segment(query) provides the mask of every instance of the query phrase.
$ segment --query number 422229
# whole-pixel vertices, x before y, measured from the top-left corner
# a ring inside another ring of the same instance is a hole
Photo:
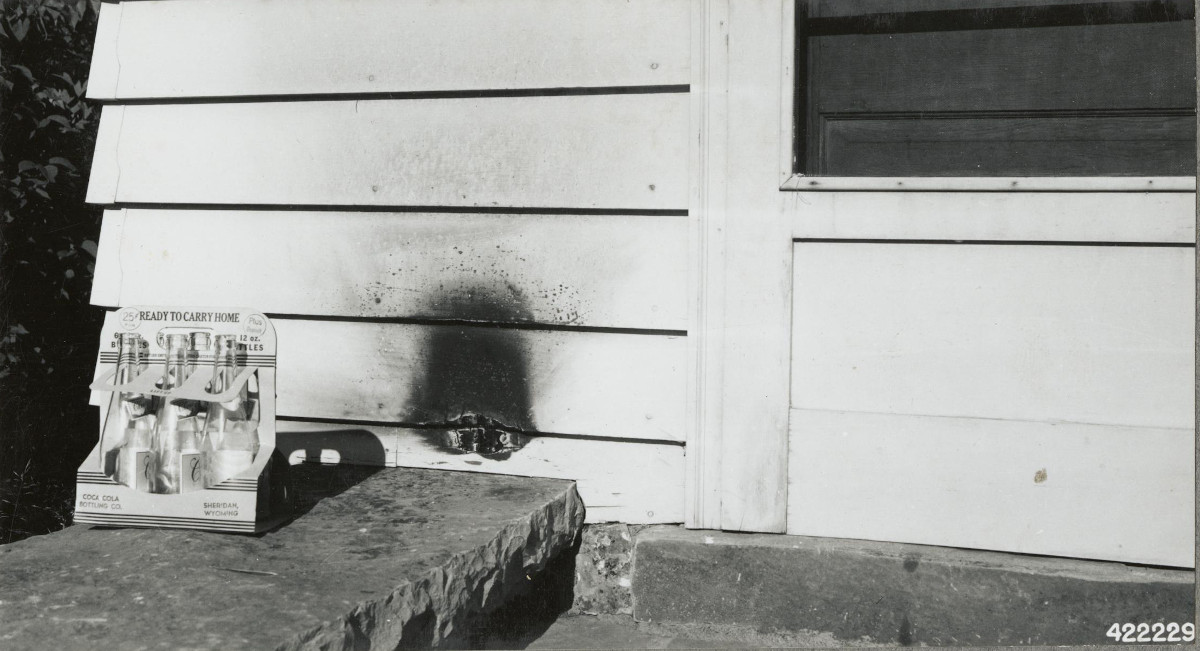
[[[1182,625],[1172,622],[1151,624],[1143,623],[1136,624],[1130,623],[1113,623],[1105,635],[1119,642],[1191,642],[1195,640],[1196,626],[1189,622]]]

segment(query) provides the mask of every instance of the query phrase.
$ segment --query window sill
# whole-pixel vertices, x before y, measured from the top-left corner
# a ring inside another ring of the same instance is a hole
[[[933,192],[1196,192],[1196,177],[944,177],[827,177],[796,175],[789,176],[779,188],[783,191],[908,191]]]

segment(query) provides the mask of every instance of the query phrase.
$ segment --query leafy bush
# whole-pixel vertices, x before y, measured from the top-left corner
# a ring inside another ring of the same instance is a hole
[[[87,405],[87,388],[95,358],[101,312],[88,304],[99,230],[100,210],[83,203],[100,108],[84,99],[99,0],[0,0],[0,208],[0,543],[60,528],[69,521],[74,485],[73,473],[97,435],[97,413]]]

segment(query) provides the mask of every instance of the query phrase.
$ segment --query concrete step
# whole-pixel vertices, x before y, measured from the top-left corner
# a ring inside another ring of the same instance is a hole
[[[1107,563],[926,546],[776,535],[740,534],[652,526],[639,531],[635,537],[632,583],[633,617],[640,622],[726,624],[756,627],[760,631],[791,631],[856,644],[885,643],[907,645],[1105,644],[1115,642],[1104,635],[1113,623],[1193,622],[1195,614],[1194,572]]]
[[[763,648],[826,648],[843,646],[874,647],[891,645],[856,642],[851,644],[839,641],[827,634],[776,632],[761,632],[751,627],[739,625],[698,623],[680,624],[652,622],[638,622],[628,615],[567,615],[560,616],[539,636],[523,647],[536,650],[577,649],[694,649],[705,648],[728,649]],[[519,648],[509,645],[488,648]]]
[[[182,530],[88,528],[80,526],[0,547],[0,649],[192,648],[225,649],[328,649],[462,647],[473,645],[487,616],[531,584],[531,577],[561,551],[571,552],[583,522],[584,509],[572,482],[470,473],[407,469],[313,469],[306,464],[292,468],[301,476],[302,515],[278,529],[257,537]],[[369,474],[364,480],[346,481],[346,472]]]

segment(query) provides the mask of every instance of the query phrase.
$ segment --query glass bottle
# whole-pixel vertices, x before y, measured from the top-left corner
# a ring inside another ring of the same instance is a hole
[[[189,334],[189,339],[190,347],[188,361],[188,372],[189,376],[195,369],[202,350],[208,350],[211,344],[212,337],[209,332],[200,331],[196,331]]]
[[[148,464],[155,420],[151,397],[141,393],[118,392],[115,400],[111,401],[104,431],[112,433],[113,438],[106,441],[102,432],[100,445],[105,465],[105,474],[124,484],[139,490],[149,491],[152,477]],[[118,335],[119,347],[116,372],[112,383],[119,386],[127,384],[142,373],[144,340],[137,333],[122,333]]]
[[[188,359],[187,374],[189,378],[196,370],[202,351],[206,351],[211,347],[212,337],[209,332],[201,331],[189,333],[189,340],[190,346]],[[207,413],[207,403],[203,401],[194,401],[191,406],[196,410],[197,424],[197,432],[201,434],[204,432]],[[203,449],[202,441],[197,440],[197,449]]]
[[[236,395],[225,402],[211,402],[208,406],[208,416],[204,437],[205,451],[208,462],[208,477],[206,483],[212,485],[234,476],[250,466],[259,449],[257,400],[251,397],[247,382],[240,386]],[[217,335],[215,339],[213,376],[208,389],[210,393],[221,393],[231,388],[239,373],[236,335]]]
[[[197,400],[173,399],[168,397],[163,399],[158,412],[153,438],[155,467],[154,492],[172,494],[193,489],[202,482],[202,473],[198,471],[201,460],[199,438],[202,432]],[[169,391],[180,387],[187,379],[192,365],[190,339],[188,334],[168,334],[166,338],[167,352],[164,375],[159,388]]]

